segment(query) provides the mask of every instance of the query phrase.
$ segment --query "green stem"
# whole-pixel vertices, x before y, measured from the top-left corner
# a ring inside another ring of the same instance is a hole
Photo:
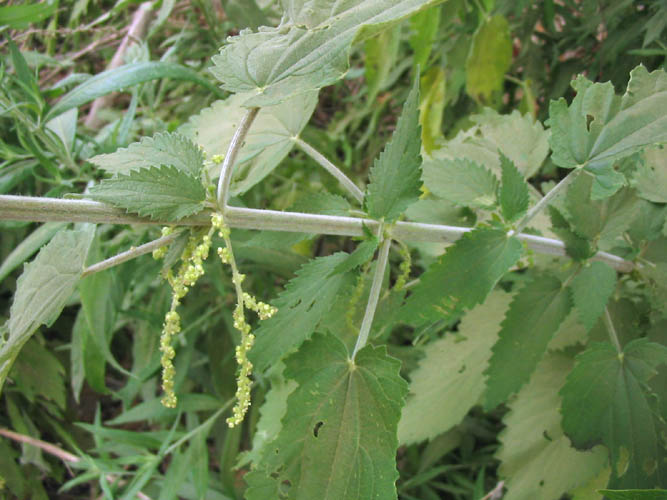
[[[387,266],[389,250],[391,245],[391,238],[386,238],[381,245],[367,305],[360,329],[356,344],[352,354],[353,361],[358,351],[364,347],[367,343],[378,302],[386,267]]]
[[[364,194],[358,186],[337,167],[317,150],[298,137],[293,139],[298,147],[313,159],[339,181],[344,188],[360,203],[363,203],[364,198]]]
[[[123,210],[94,201],[0,195],[0,220],[22,220],[38,222],[57,221],[128,224],[171,225],[174,221],[156,220],[129,214]],[[365,236],[364,225],[376,234],[380,223],[371,219],[243,208],[239,207],[227,207],[224,221],[232,228],[296,232],[345,236]],[[399,221],[393,226],[392,233],[394,238],[404,241],[451,243],[457,240],[472,228]],[[559,240],[526,234],[516,235],[531,249],[538,253],[566,257],[565,244]],[[620,272],[631,272],[635,267],[633,263],[606,252],[598,252],[593,259],[604,262]],[[203,213],[182,219],[178,222],[178,226],[210,226],[210,212]]]
[[[249,109],[242,119],[230,143],[222,165],[217,190],[217,201],[221,212],[226,207],[229,196],[229,188],[233,172],[233,167],[237,156],[244,143],[245,138],[253,121],[254,121],[260,109],[256,107]]]
[[[132,247],[126,251],[92,265],[84,269],[81,278],[84,278],[90,275],[116,266],[140,256],[151,252],[156,249],[169,244],[179,236],[180,232],[175,232],[157,239],[137,247]]]
[[[581,171],[580,167],[573,170],[542,198],[534,205],[517,225],[513,233],[519,233],[527,226],[529,222],[551,203],[551,201],[567,187],[578,176]]]
[[[228,251],[229,263],[232,270],[232,281],[234,285],[237,298],[238,306],[240,309],[242,315],[244,310],[244,305],[243,292],[241,284],[242,279],[237,266],[233,252],[231,239],[228,234],[223,234],[225,245]]]

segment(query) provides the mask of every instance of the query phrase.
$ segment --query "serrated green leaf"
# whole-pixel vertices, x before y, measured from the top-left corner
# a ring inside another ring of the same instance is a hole
[[[642,490],[638,489],[628,490],[612,490],[604,489],[598,491],[601,493],[609,500],[665,500],[667,497],[667,490],[662,489]]]
[[[158,168],[163,165],[172,166],[183,172],[196,176],[200,175],[204,160],[202,152],[199,147],[187,138],[177,133],[157,133],[152,138],[146,137],[140,141],[112,153],[98,155],[88,160],[105,171],[114,174],[128,174],[134,170],[153,167]]]
[[[336,274],[345,273],[361,266],[372,259],[379,245],[379,241],[377,237],[372,237],[366,240],[365,240],[359,244],[352,254],[349,254],[345,260],[336,266],[332,272],[332,274]]]
[[[333,270],[342,262],[348,258],[348,254],[338,253],[327,257],[316,258],[304,265],[287,285],[285,289],[272,304],[278,308],[278,312],[271,318],[262,322],[256,333],[255,345],[248,355],[256,370],[261,372],[295,349],[313,334],[324,314],[328,311],[344,281],[344,274],[332,274]]]
[[[286,9],[289,14],[286,22],[276,28],[263,28],[255,34],[245,29],[239,36],[229,38],[219,55],[213,57],[214,67],[210,70],[223,84],[223,88],[232,92],[248,92],[252,95],[243,102],[244,107],[274,105],[291,96],[332,84],[343,76],[349,67],[348,52],[352,43],[364,40],[377,33],[424,9],[437,4],[443,0],[350,0],[345,2],[327,2],[322,5],[306,5],[302,2],[288,4]]]
[[[297,199],[295,203],[292,205],[291,210],[297,212],[314,213],[327,215],[344,216],[349,216],[352,207],[347,199],[339,195],[325,192],[318,192],[316,193],[309,193]]]
[[[616,284],[616,271],[606,264],[602,262],[592,262],[584,268],[572,281],[570,286],[575,309],[577,310],[578,316],[583,325],[589,330],[593,327],[603,312],[607,303],[615,288]]]
[[[667,204],[658,205],[654,203],[644,201],[640,203],[639,214],[632,223],[631,227],[628,232],[629,235],[636,247],[641,248],[637,245],[643,242],[648,242],[656,239],[661,236],[662,229],[667,221]]]
[[[522,115],[517,109],[506,115],[502,115],[489,108],[484,108],[481,113],[470,117],[471,121],[477,125],[481,138],[472,136],[467,139],[472,144],[477,144],[492,153],[495,158],[492,163],[481,163],[499,174],[501,170],[498,152],[500,151],[512,161],[525,178],[531,178],[537,173],[549,152],[548,132],[544,128],[541,122],[533,119],[531,115],[527,113]]]
[[[104,71],[88,79],[64,95],[46,114],[45,122],[73,108],[78,107],[106,94],[128,88],[141,83],[161,78],[169,78],[194,82],[210,91],[214,95],[220,97],[222,93],[219,88],[193,70],[180,64],[160,61],[146,61],[126,64],[116,68]]]
[[[558,278],[548,275],[538,275],[535,279],[524,286],[515,296],[505,318],[502,323],[498,341],[494,346],[488,369],[484,372],[488,378],[485,399],[485,407],[491,410],[521,388],[527,382],[546,351],[550,341],[568,315],[572,306],[570,296]]]
[[[502,171],[501,186],[499,192],[499,199],[503,216],[506,220],[511,222],[515,221],[527,211],[529,200],[529,194],[527,185],[523,177],[511,160],[501,153],[501,165]]]
[[[589,240],[603,250],[609,250],[615,246],[618,239],[629,229],[632,222],[637,216],[641,205],[632,191],[628,189],[622,189],[612,196],[603,200],[597,201],[591,200],[591,189],[593,182],[593,177],[582,172],[573,182],[568,189],[565,201],[565,206],[570,224],[575,233]]]
[[[443,115],[446,103],[446,73],[444,68],[440,66],[434,66],[423,75],[420,81],[420,88],[419,123],[422,128],[421,138],[423,147],[426,153],[429,154],[436,148],[436,141],[443,136],[442,127]]]
[[[419,98],[419,79],[415,78],[412,88],[405,103],[392,138],[375,162],[370,172],[370,182],[367,188],[364,200],[368,213],[372,218],[379,219],[383,218],[390,222],[397,219],[407,207],[418,200],[420,193],[421,157],[420,153],[421,145],[421,130],[418,122],[419,114],[418,110]]]
[[[639,196],[647,200],[657,203],[667,203],[667,148],[648,148],[645,153],[645,161],[640,163],[639,167],[634,176],[632,185],[636,188]]]
[[[484,21],[475,33],[466,64],[466,89],[468,94],[475,99],[490,102],[493,94],[502,88],[504,76],[510,67],[512,60],[512,44],[508,22],[504,16],[496,15]]]
[[[503,230],[488,228],[479,228],[467,233],[452,246],[420,277],[419,283],[415,286],[402,311],[401,319],[413,324],[419,324],[451,317],[482,302],[500,279],[521,256],[523,246],[517,238],[507,236]]]
[[[247,500],[283,499],[286,497],[281,492],[281,485],[272,477],[260,470],[251,470],[243,477],[248,487],[245,492],[244,497]]]
[[[273,171],[294,147],[294,137],[298,137],[308,122],[317,104],[317,92],[307,92],[288,99],[282,104],[261,109],[250,128],[236,161],[230,191],[234,195],[243,193],[262,180]],[[236,94],[224,100],[215,101],[211,106],[203,110],[178,129],[182,133],[204,149],[209,159],[217,155],[224,156],[240,121],[247,111],[242,105],[249,96],[248,94]],[[209,169],[209,175],[213,178],[219,176],[221,163],[213,163]]]
[[[625,177],[622,173],[618,172],[609,166],[604,166],[596,170],[591,192],[591,199],[595,201],[604,199],[611,196],[624,186],[627,185],[627,181]]]
[[[577,261],[584,261],[590,258],[595,254],[595,250],[593,249],[589,240],[577,234],[572,230],[568,221],[562,213],[551,204],[548,209],[552,224],[551,230],[565,243],[567,255]]]
[[[10,317],[7,323],[8,335],[0,347],[0,391],[14,361],[23,345],[42,324],[49,326],[54,322],[71,296],[82,273],[87,254],[94,235],[94,226],[90,225],[85,229],[74,231],[63,231],[56,234],[31,263],[26,265],[23,273],[17,282],[17,288],[10,311]]]
[[[172,166],[161,166],[132,171],[128,175],[122,174],[112,178],[103,180],[100,184],[93,186],[85,196],[91,199],[110,204],[141,216],[175,222],[187,216],[196,214],[204,208],[204,201],[206,197],[206,191],[198,178],[192,176]]]
[[[535,121],[529,114],[523,115],[517,110],[508,115],[501,115],[486,107],[481,114],[471,116],[470,120],[477,125],[467,130],[461,131],[454,137],[432,152],[431,157],[435,159],[467,159],[475,162],[487,168],[497,175],[501,174],[499,151],[511,159],[525,178],[530,178],[537,173],[549,152],[548,133],[539,121]],[[429,163],[425,161],[424,170],[426,171]]]
[[[569,108],[564,99],[550,102],[550,114],[552,158],[557,165],[567,168],[586,166],[593,170],[612,165],[614,161],[630,155],[651,144],[667,142],[667,117],[663,111],[667,106],[667,75],[662,69],[649,73],[644,66],[639,66],[632,71],[625,95],[621,98],[615,96],[611,83],[593,83],[580,76],[571,83],[577,94]]]
[[[280,484],[289,481],[289,498],[335,500],[346,498],[365,498],[388,499],[397,498],[395,482],[398,477],[395,461],[397,446],[396,429],[407,390],[407,383],[399,376],[400,362],[387,356],[385,347],[367,346],[359,351],[354,361],[350,361],[347,349],[335,336],[318,334],[302,345],[299,351],[287,359],[285,375],[299,384],[289,397],[282,430],[273,442],[258,469],[266,476],[275,477],[274,482]],[[261,498],[250,489],[247,499]]]
[[[453,160],[425,160],[423,179],[427,188],[437,196],[461,205],[486,209],[490,209],[495,206],[498,181],[494,174],[478,163],[465,159],[457,159]]]
[[[505,426],[499,437],[501,446],[495,456],[502,462],[498,473],[506,479],[507,493],[502,497],[507,500],[558,500],[564,494],[586,483],[603,469],[607,462],[604,448],[598,447],[588,453],[573,449],[561,428],[560,401],[558,394],[573,364],[567,356],[555,353],[546,356],[540,363],[529,383],[519,391],[516,399],[509,403],[510,412],[502,419]]]
[[[410,394],[402,413],[398,428],[399,443],[408,445],[433,438],[458,424],[473,406],[477,403],[485,388],[483,372],[491,355],[491,347],[497,339],[497,332],[510,301],[510,295],[500,290],[491,293],[484,303],[474,308],[463,318],[456,333],[448,333],[445,337],[425,346],[425,357],[420,361],[418,369],[411,373]]]
[[[595,343],[577,357],[575,366],[560,393],[562,400],[563,429],[576,448],[585,449],[602,442],[609,450],[612,467],[611,488],[650,488],[664,484],[664,478],[660,477],[659,451],[660,443],[658,424],[653,413],[652,398],[646,383],[657,373],[656,367],[667,362],[667,347],[644,339],[635,339],[627,344],[621,354],[609,343]]]

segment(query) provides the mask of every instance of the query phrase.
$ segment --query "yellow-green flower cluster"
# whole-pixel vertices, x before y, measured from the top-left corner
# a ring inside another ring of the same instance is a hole
[[[225,242],[225,248],[219,247],[217,252],[223,264],[229,264],[232,269],[232,280],[237,293],[237,304],[233,314],[234,326],[241,334],[241,340],[235,351],[235,357],[239,367],[237,379],[236,404],[232,411],[232,415],[227,420],[228,426],[233,427],[241,423],[251,403],[250,397],[252,382],[250,378],[253,367],[247,356],[248,351],[252,348],[255,338],[245,317],[244,306],[256,312],[261,320],[270,318],[277,312],[276,308],[260,301],[248,293],[242,291],[241,284],[246,276],[238,272],[232,250],[229,229],[225,224],[221,214],[213,214],[212,219],[212,225]]]
[[[173,365],[173,359],[175,355],[175,351],[172,345],[173,339],[181,330],[180,316],[176,310],[182,298],[187,294],[189,290],[204,273],[203,262],[207,257],[211,246],[211,237],[214,231],[212,227],[209,232],[200,238],[191,236],[181,256],[181,265],[175,276],[172,270],[167,271],[167,279],[172,289],[172,300],[170,310],[166,315],[160,340],[160,344],[162,372],[162,387],[164,394],[161,404],[172,409],[176,406],[177,400],[174,390],[175,369]]]
[[[241,423],[250,405],[252,364],[246,355],[253,345],[255,337],[251,332],[251,328],[245,319],[244,306],[256,312],[261,320],[268,319],[277,312],[276,308],[260,301],[242,290],[241,285],[246,276],[238,272],[231,247],[230,230],[225,224],[221,214],[215,212],[211,217],[211,229],[200,238],[191,236],[181,256],[181,265],[175,275],[172,270],[167,271],[166,278],[172,289],[172,301],[170,309],[166,315],[160,342],[162,373],[162,385],[164,394],[162,402],[166,407],[176,407],[177,400],[174,390],[174,382],[175,372],[173,362],[175,351],[172,345],[173,338],[181,331],[180,317],[176,310],[181,300],[204,273],[203,263],[209,254],[213,234],[217,231],[225,242],[225,247],[218,248],[217,252],[223,264],[229,264],[232,269],[232,279],[237,295],[237,304],[233,313],[234,327],[241,332],[241,342],[236,348],[235,356],[239,367],[236,396],[237,402],[232,415],[227,421],[231,428]],[[155,250],[154,258],[163,258],[167,252]],[[172,229],[163,228],[163,237],[171,233]]]
[[[399,268],[400,273],[395,282],[394,287],[395,290],[401,290],[405,286],[410,275],[411,269],[411,255],[409,249],[405,244],[401,243],[399,253],[402,258]]]
[[[163,258],[167,255],[168,248],[167,246],[163,246],[154,250],[153,250],[152,254],[154,259],[158,260]],[[163,237],[167,236],[173,233],[174,229],[173,227],[167,227],[162,227],[161,233]]]
[[[270,319],[277,311],[277,308],[268,304],[255,300],[257,299],[248,293],[244,292],[243,297],[244,305],[258,314],[260,320]]]

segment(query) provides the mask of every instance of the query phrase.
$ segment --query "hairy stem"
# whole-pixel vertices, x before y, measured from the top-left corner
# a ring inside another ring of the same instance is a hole
[[[354,359],[358,351],[364,347],[367,343],[378,302],[388,258],[389,251],[391,244],[391,238],[386,238],[383,242],[380,248],[378,258],[374,275],[367,305],[360,329],[356,344],[352,354],[352,359]]]
[[[101,271],[111,268],[157,249],[169,244],[179,236],[180,232],[175,232],[157,239],[137,247],[133,247],[128,250],[123,252],[85,268],[82,274],[82,278]]]
[[[363,203],[364,198],[364,194],[358,186],[337,167],[318,151],[300,138],[296,137],[294,141],[297,146],[320,165],[339,181],[344,188],[360,203]]]
[[[217,200],[220,210],[224,212],[229,196],[229,188],[231,181],[233,171],[233,167],[238,153],[242,147],[246,136],[251,125],[259,112],[259,108],[255,107],[249,109],[242,119],[230,143],[223,162],[217,188]]]
[[[129,214],[124,211],[102,203],[92,201],[0,195],[0,220],[25,220],[38,222],[55,221],[103,223],[168,225],[174,222],[160,220],[154,220]],[[318,234],[352,236],[364,236],[364,226],[376,233],[380,222],[371,219],[263,210],[235,207],[228,207],[225,211],[225,222],[232,228],[314,233]],[[413,241],[450,243],[455,241],[472,228],[399,221],[391,231],[395,238],[406,242]],[[561,240],[519,233],[517,237],[535,252],[557,256],[566,256],[565,245]],[[598,252],[593,260],[603,261],[619,272],[631,272],[634,268],[634,264],[615,255],[605,252]],[[210,212],[205,212],[200,214],[180,220],[178,226],[210,226]]]
[[[580,167],[573,170],[542,198],[534,205],[517,225],[515,231],[516,233],[520,233],[529,223],[537,215],[550,204],[553,199],[559,194],[564,191],[567,186],[578,176],[581,171]]]

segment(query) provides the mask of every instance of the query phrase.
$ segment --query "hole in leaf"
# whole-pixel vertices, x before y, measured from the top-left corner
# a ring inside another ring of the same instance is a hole
[[[313,431],[314,437],[316,437],[317,439],[319,432],[320,428],[323,426],[323,422],[322,421],[318,421],[314,427]]]
[[[586,118],[586,126],[588,130],[590,130],[590,126],[594,118],[592,115],[587,115]]]

